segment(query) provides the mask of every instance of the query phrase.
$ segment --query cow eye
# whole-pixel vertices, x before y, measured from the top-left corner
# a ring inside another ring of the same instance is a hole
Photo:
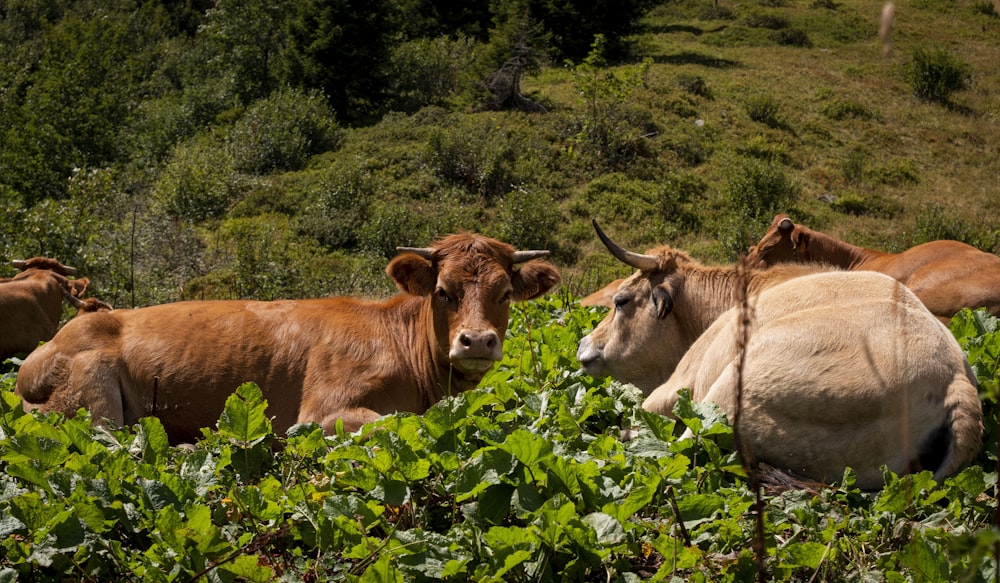
[[[629,303],[630,299],[629,297],[621,295],[616,295],[613,299],[613,303],[616,310],[621,310]]]
[[[448,303],[452,302],[453,298],[442,288],[437,288],[436,293],[437,297],[442,301]]]
[[[504,303],[509,303],[511,300],[511,291],[506,291],[500,298],[498,302],[499,303],[503,304]]]

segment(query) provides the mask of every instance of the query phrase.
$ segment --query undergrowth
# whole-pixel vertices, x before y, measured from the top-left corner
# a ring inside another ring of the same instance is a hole
[[[643,411],[635,388],[583,375],[574,357],[579,338],[598,324],[602,310],[582,308],[560,296],[514,307],[504,358],[476,390],[447,398],[423,415],[389,415],[353,434],[324,435],[316,424],[296,425],[285,436],[273,433],[259,388],[244,384],[230,399],[218,423],[191,449],[170,447],[159,420],[147,417],[131,428],[94,429],[85,413],[73,418],[25,413],[13,392],[16,371],[0,379],[0,581],[474,581],[751,581],[756,579],[754,492],[732,445],[732,429],[714,407],[681,400],[676,421]],[[951,325],[979,377],[988,420],[986,446],[976,463],[938,485],[927,472],[901,477],[889,474],[882,492],[861,492],[848,471],[839,485],[827,488],[764,493],[763,569],[766,579],[781,581],[981,581],[994,579],[999,532],[995,525],[997,363],[1000,351],[997,319],[965,311]],[[637,428],[639,437],[625,442],[619,438],[622,427]],[[683,426],[693,430],[693,438],[676,438]]]

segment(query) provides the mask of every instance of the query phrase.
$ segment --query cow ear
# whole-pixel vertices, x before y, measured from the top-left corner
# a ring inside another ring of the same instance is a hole
[[[77,298],[81,298],[89,286],[90,280],[85,277],[69,280],[68,284],[72,295]]]
[[[795,230],[792,234],[793,249],[798,253],[804,253],[808,248],[810,241],[810,236],[809,234],[799,230]]]
[[[436,277],[431,261],[412,253],[404,253],[393,259],[386,268],[386,272],[394,281],[399,289],[406,293],[419,296],[429,295],[434,291],[436,284]]]
[[[540,297],[561,281],[558,270],[553,266],[545,262],[539,261],[532,261],[525,264],[511,275],[514,301],[525,301]]]
[[[653,288],[651,293],[654,310],[658,319],[665,319],[672,311],[674,306],[672,296],[667,288],[661,284]]]

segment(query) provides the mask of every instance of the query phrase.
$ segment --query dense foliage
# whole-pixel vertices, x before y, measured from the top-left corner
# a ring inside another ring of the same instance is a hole
[[[424,415],[396,414],[370,424],[357,433],[326,436],[314,425],[294,426],[286,436],[272,433],[259,388],[245,384],[230,399],[219,421],[192,449],[169,447],[161,424],[151,417],[130,428],[93,429],[85,413],[72,419],[24,413],[11,390],[15,374],[4,376],[0,405],[0,581],[118,580],[126,581],[310,581],[564,581],[752,581],[758,577],[755,541],[762,541],[761,568],[769,581],[989,581],[996,575],[996,426],[1000,321],[980,313],[962,312],[951,325],[980,378],[989,425],[983,453],[976,463],[938,485],[928,472],[902,477],[887,473],[887,488],[877,493],[854,488],[849,470],[838,487],[762,491],[762,532],[756,527],[757,493],[733,448],[733,431],[716,409],[681,399],[677,421],[643,412],[636,389],[581,374],[573,357],[579,338],[594,326],[602,314],[557,296],[515,308],[502,362],[476,390],[446,398]],[[637,428],[638,438],[622,442],[620,428]],[[694,438],[677,439],[682,427],[693,429]]]
[[[878,11],[870,2],[801,0],[726,2],[627,0],[412,0],[344,1],[294,0],[11,0],[0,5],[0,253],[0,276],[10,275],[6,260],[48,254],[76,267],[94,282],[91,293],[120,308],[189,298],[286,297],[340,293],[383,295],[390,291],[380,270],[397,245],[423,245],[455,229],[474,229],[520,246],[550,248],[571,292],[591,292],[622,272],[599,248],[589,223],[595,217],[630,248],[673,242],[710,262],[730,261],[760,235],[775,210],[856,243],[893,251],[934,238],[957,238],[987,250],[1000,250],[1000,232],[984,218],[996,215],[995,178],[1000,172],[996,60],[1000,18],[968,0],[922,0],[898,5],[890,52],[874,45]]]

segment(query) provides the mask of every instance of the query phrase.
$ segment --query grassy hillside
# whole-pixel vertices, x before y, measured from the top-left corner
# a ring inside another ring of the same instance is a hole
[[[775,159],[795,192],[783,210],[806,224],[859,244],[895,251],[932,238],[961,238],[995,252],[998,248],[996,213],[1000,198],[1000,126],[1000,74],[998,70],[1000,19],[980,2],[898,2],[889,53],[876,35],[881,6],[864,2],[778,2],[749,2],[719,10],[701,3],[667,4],[649,18],[650,35],[640,40],[653,61],[646,90],[634,100],[643,103],[657,123],[657,134],[651,140],[658,164],[670,170],[688,172],[706,181],[704,204],[697,205],[701,229],[680,231],[674,241],[708,260],[732,259],[723,248],[728,231],[723,222],[730,204],[727,192],[736,184],[743,158]],[[916,49],[940,48],[971,65],[972,85],[943,103],[918,99],[903,73]],[[571,94],[554,71],[535,81],[533,89],[557,102],[571,102]],[[638,246],[658,242],[638,228],[628,234]],[[793,46],[779,44],[782,38],[800,38],[789,31],[797,31],[805,41]],[[703,153],[699,164],[691,164],[685,155],[690,149]],[[594,213],[601,221],[615,218]]]
[[[571,293],[584,294],[627,271],[608,257],[590,229],[594,217],[622,244],[640,249],[669,241],[709,263],[730,261],[761,235],[775,212],[786,212],[804,224],[859,244],[892,251],[937,238],[958,238],[987,250],[1000,252],[1000,232],[994,220],[1000,204],[1000,42],[1000,18],[995,5],[983,0],[916,0],[897,3],[890,47],[877,36],[882,6],[858,0],[755,0],[743,3],[683,1],[662,4],[647,15],[628,62],[607,63],[598,49],[580,63],[551,62],[521,82],[522,93],[545,107],[546,113],[481,112],[459,91],[414,113],[391,113],[364,127],[338,124],[316,95],[286,90],[218,113],[196,126],[198,106],[211,111],[213,86],[197,86],[143,101],[123,125],[118,143],[127,161],[75,170],[68,180],[68,199],[45,199],[29,204],[7,196],[0,246],[5,257],[50,254],[76,266],[94,281],[93,293],[121,308],[187,298],[316,296],[334,293],[385,295],[393,291],[382,270],[398,245],[421,245],[456,229],[476,230],[522,247],[550,248]],[[956,73],[959,87],[932,98],[917,97],[913,65],[929,58],[931,81]],[[159,69],[169,75],[169,51]]]
[[[802,222],[858,244],[894,251],[934,238],[959,238],[991,251],[1000,250],[1000,234],[993,220],[1000,204],[1000,72],[995,64],[1000,60],[1000,18],[980,2],[919,1],[898,3],[889,51],[877,36],[881,6],[865,2],[765,1],[715,7],[701,2],[666,3],[647,18],[647,33],[636,39],[638,59],[651,59],[642,84],[616,92],[611,86],[642,66],[635,62],[612,65],[592,73],[598,88],[587,94],[586,73],[576,64],[553,64],[523,83],[525,94],[547,106],[549,114],[449,112],[431,108],[411,117],[391,116],[373,127],[348,130],[342,149],[315,159],[308,174],[335,172],[347,164],[364,164],[375,197],[386,205],[373,214],[386,226],[376,232],[387,248],[458,227],[481,230],[520,244],[553,247],[573,293],[586,293],[620,270],[609,262],[589,226],[591,217],[600,220],[614,236],[640,249],[667,241],[688,249],[708,263],[727,261],[762,233],[771,216],[765,212],[747,223],[735,212],[733,198],[745,191]],[[916,97],[904,71],[918,49],[940,49],[970,66],[971,84],[942,103]],[[602,146],[580,129],[588,124],[606,128],[612,144]]]

